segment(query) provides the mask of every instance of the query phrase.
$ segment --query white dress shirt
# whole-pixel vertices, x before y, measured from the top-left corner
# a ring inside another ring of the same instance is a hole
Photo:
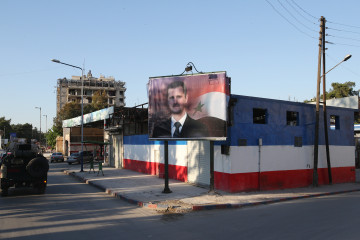
[[[185,113],[183,117],[178,121],[176,121],[172,116],[171,119],[171,135],[172,137],[174,133],[176,129],[176,128],[174,124],[177,122],[179,122],[181,125],[179,129],[180,134],[181,132],[181,131],[187,116],[187,113]]]

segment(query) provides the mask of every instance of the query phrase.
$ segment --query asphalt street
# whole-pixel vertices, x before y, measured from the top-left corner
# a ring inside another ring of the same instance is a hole
[[[184,214],[163,214],[150,209],[141,208],[110,196],[90,185],[81,183],[76,179],[61,172],[67,166],[63,163],[52,163],[49,175],[47,192],[43,195],[36,195],[32,190],[24,189],[11,190],[7,198],[0,198],[0,239],[99,239],[103,238],[110,239],[219,239],[227,238],[238,239],[357,239],[360,233],[359,224],[360,206],[359,208],[360,193],[357,192],[297,200],[247,208],[193,212]]]

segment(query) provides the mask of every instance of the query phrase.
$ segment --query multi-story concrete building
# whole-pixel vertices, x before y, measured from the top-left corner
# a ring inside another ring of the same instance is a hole
[[[92,98],[94,93],[99,90],[105,90],[108,97],[108,107],[114,106],[118,107],[125,106],[125,82],[120,81],[116,81],[114,77],[106,77],[102,75],[98,78],[92,76],[91,71],[86,75],[84,75],[83,84],[83,88],[84,94],[83,101],[84,105],[92,103]],[[71,79],[64,78],[57,81],[57,113],[67,102],[74,102],[81,103],[81,76],[72,76]]]

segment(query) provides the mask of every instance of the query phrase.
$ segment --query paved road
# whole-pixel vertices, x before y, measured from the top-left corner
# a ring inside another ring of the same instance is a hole
[[[30,190],[18,190],[10,192],[9,197],[0,198],[0,239],[88,239],[184,239],[243,239],[359,239],[360,233],[360,209],[359,205],[360,193],[343,194],[326,197],[293,201],[242,209],[220,210],[195,212],[187,214],[160,214],[150,210],[140,208],[109,196],[90,186],[79,182],[75,179],[60,172],[65,163],[52,163],[49,175],[49,183],[46,195],[36,195]]]
[[[42,195],[37,195],[30,189],[13,189],[6,198],[0,198],[0,239],[74,239],[101,239],[106,236],[109,239],[119,239],[114,236],[121,235],[136,236],[138,240],[147,236],[148,232],[139,231],[138,226],[139,222],[159,216],[156,212],[146,209],[138,208],[125,202],[115,199],[93,187],[86,184],[80,183],[70,176],[64,175],[60,170],[63,163],[52,163],[48,178],[48,185],[46,194]]]

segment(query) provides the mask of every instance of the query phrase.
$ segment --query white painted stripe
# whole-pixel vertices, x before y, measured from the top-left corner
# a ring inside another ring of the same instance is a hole
[[[164,163],[164,145],[128,145],[124,144],[124,159],[128,159],[141,161],[148,162],[157,162]],[[183,166],[187,166],[187,145],[169,145],[169,164],[174,165]]]
[[[151,145],[128,145],[124,144],[124,159],[138,160],[143,161],[150,161],[151,159]]]
[[[331,167],[349,167],[347,166],[355,167],[355,146],[330,146],[330,157]],[[325,146],[322,146],[322,148],[319,148],[319,159],[322,159],[321,163],[320,161],[321,167],[325,168],[327,167],[326,156],[326,151]]]
[[[291,146],[261,146],[260,172],[269,171],[296,170],[312,169],[314,159],[313,150],[313,146],[304,146],[299,148]],[[236,173],[259,172],[259,146],[246,146],[244,147],[232,146],[230,152],[230,156],[221,155],[221,146],[215,146],[215,171],[230,173]],[[330,146],[330,158],[332,167],[351,167],[355,166],[355,146]],[[318,168],[325,168],[327,167],[325,146],[321,145],[319,148]]]

